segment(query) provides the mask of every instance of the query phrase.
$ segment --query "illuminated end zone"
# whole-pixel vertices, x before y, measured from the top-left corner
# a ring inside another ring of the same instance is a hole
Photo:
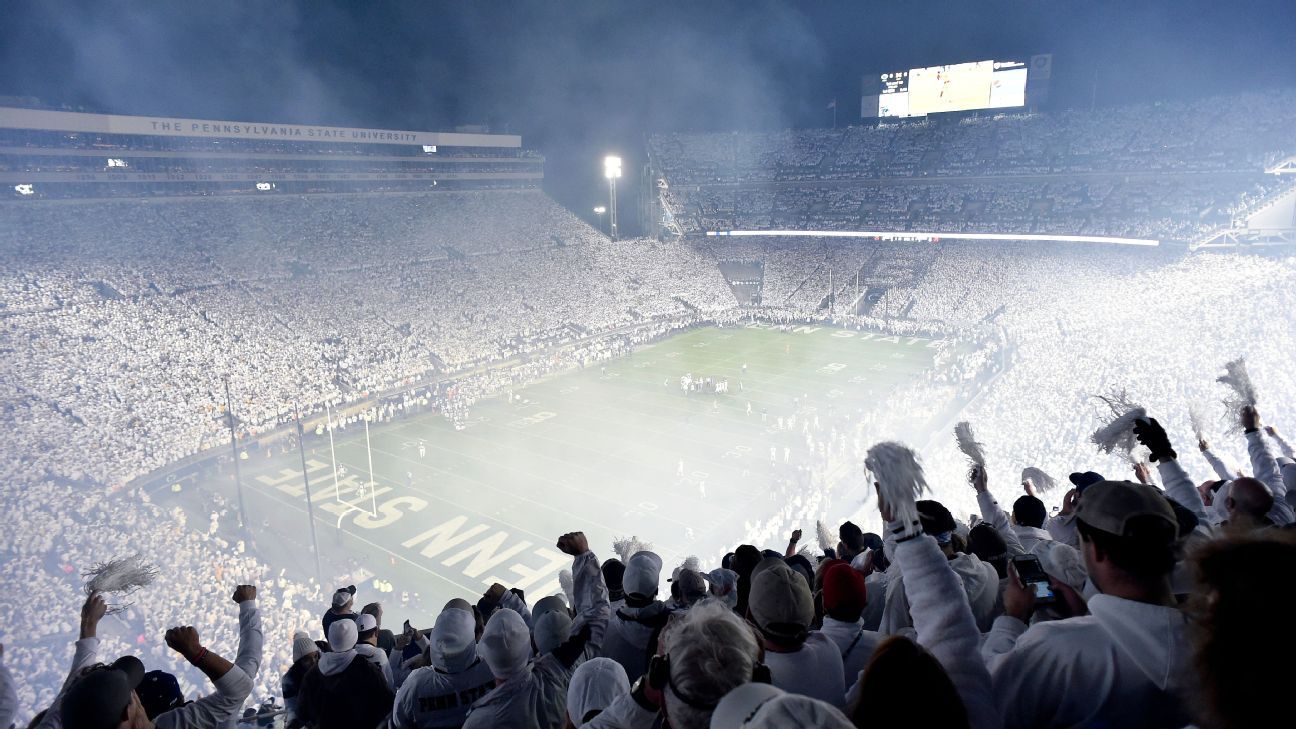
[[[727,231],[706,231],[705,236],[751,237],[755,236],[776,237],[825,237],[848,238],[874,238],[891,242],[937,242],[942,239],[968,240],[1024,241],[1109,244],[1141,246],[1160,246],[1160,240],[1101,236],[1076,236],[1060,235],[971,233],[858,231],[789,230],[731,230]]]

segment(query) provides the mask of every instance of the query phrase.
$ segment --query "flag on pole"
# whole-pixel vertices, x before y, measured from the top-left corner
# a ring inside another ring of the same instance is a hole
[[[827,109],[836,109],[837,105],[837,100],[833,98],[828,104],[826,108]]]

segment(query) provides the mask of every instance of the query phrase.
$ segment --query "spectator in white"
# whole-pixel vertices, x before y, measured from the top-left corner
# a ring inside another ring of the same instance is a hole
[[[393,632],[382,627],[383,609],[381,603],[375,602],[364,606],[361,613],[371,615],[375,618],[378,628],[376,645],[390,658],[393,649],[395,644],[395,637]]]
[[[432,665],[414,670],[405,681],[396,696],[391,722],[396,729],[442,729],[461,726],[472,703],[481,698],[495,688],[495,681],[488,664],[476,654],[476,620],[468,603],[460,598],[447,604],[436,620],[431,633],[428,648]]]
[[[327,637],[331,626],[336,620],[343,619],[356,620],[357,616],[352,610],[356,588],[353,584],[349,586],[336,590],[332,597],[332,604],[322,617],[323,634]]]
[[[662,561],[658,555],[649,551],[639,551],[628,558],[622,580],[626,603],[611,616],[602,648],[602,654],[620,663],[632,683],[645,673],[650,658],[656,651],[656,646],[651,644],[653,638],[664,627],[669,616],[669,610],[664,603],[655,599],[658,592]]]
[[[860,617],[867,599],[864,576],[847,563],[839,560],[830,560],[823,563],[821,596],[824,613],[820,632],[832,641],[841,655],[844,681],[843,692],[853,685],[884,637],[878,633],[864,628]]]
[[[999,576],[993,566],[982,561],[973,554],[955,551],[952,538],[957,525],[948,509],[938,502],[929,500],[916,501],[924,533],[934,537],[961,581],[979,629],[988,630],[994,619],[999,590]],[[898,575],[891,577],[887,586],[885,606],[880,632],[889,636],[913,625],[904,584],[906,578],[902,569]]]
[[[580,664],[573,673],[568,690],[566,703],[567,719],[564,729],[573,729],[588,722],[608,708],[612,703],[622,696],[629,694],[630,684],[621,665],[606,657],[595,657]]]
[[[996,701],[1007,728],[1094,725],[1113,727],[1182,726],[1188,722],[1183,701],[1188,675],[1185,615],[1176,607],[1169,579],[1174,565],[1178,523],[1168,500],[1154,487],[1127,482],[1104,481],[1087,487],[1076,507],[1075,522],[1088,575],[1101,593],[1090,598],[1087,606],[1067,585],[1051,579],[1051,586],[1075,617],[1026,626],[1035,607],[1034,591],[1024,588],[1013,569],[1004,596],[1005,615],[997,619],[982,648],[992,675]]]
[[[543,655],[551,652],[564,642],[570,634],[573,620],[561,595],[551,595],[537,601],[531,616],[533,646],[537,655]]]
[[[150,718],[135,691],[144,677],[144,667],[139,660],[131,656],[123,657],[107,668],[92,669],[67,688],[60,708],[61,726],[67,729],[164,729],[172,727],[217,728],[236,715],[252,689],[253,682],[241,668],[202,646],[197,631],[191,626],[169,628],[165,637],[167,645],[204,673],[215,684],[216,692]],[[236,587],[233,598],[240,606],[240,653],[244,653],[244,640],[251,634],[258,635],[256,643],[259,648],[260,618],[255,602],[256,588],[248,584]],[[106,611],[102,598],[96,594],[89,598],[83,611],[83,626],[88,616],[95,625]],[[88,648],[92,653],[98,645],[91,627]],[[60,726],[50,723],[52,710],[40,726]]]
[[[1240,417],[1241,425],[1244,430],[1254,478],[1267,487],[1272,499],[1272,506],[1266,515],[1274,525],[1283,526],[1293,523],[1296,518],[1296,512],[1286,499],[1286,485],[1278,463],[1269,447],[1263,431],[1260,415],[1254,406],[1247,406],[1241,409]],[[1231,494],[1231,498],[1237,498],[1237,494]]]
[[[580,532],[571,532],[559,538],[556,548],[573,557],[573,592],[579,617],[572,623],[570,636],[553,651],[532,659],[532,639],[522,615],[508,608],[501,608],[490,616],[477,649],[495,677],[496,687],[472,705],[464,723],[464,729],[479,729],[504,726],[528,729],[561,729],[566,719],[566,695],[573,669],[588,647],[598,651],[608,623],[608,599],[597,557],[589,549],[586,537]]]
[[[898,635],[882,643],[848,697],[849,713],[856,726],[896,726],[912,720],[914,706],[926,706],[924,722],[936,726],[969,726],[975,729],[1000,728],[1000,717],[993,704],[989,674],[976,652],[980,636],[968,603],[956,597],[962,587],[961,578],[940,539],[924,534],[929,517],[923,513],[921,501],[913,503],[920,520],[910,525],[895,521],[893,509],[884,499],[881,484],[875,481],[879,512],[886,525],[888,540],[898,570],[908,578],[905,582],[917,643]],[[921,473],[916,461],[911,467]]]
[[[12,675],[7,667],[3,663],[3,645],[0,643],[0,728],[7,729],[13,725],[18,711],[18,699]]]
[[[853,725],[838,709],[824,702],[796,694],[789,694],[774,686],[754,682],[741,685],[730,692],[721,700],[711,718],[710,729],[751,729],[791,727],[802,729],[852,729]]]
[[[394,696],[379,668],[359,655],[356,650],[358,632],[356,620],[338,619],[330,626],[328,641],[331,651],[321,655],[317,665],[304,676],[298,695],[298,715],[305,723],[318,729],[345,729],[375,726],[390,714]]]
[[[1055,540],[1044,527],[1048,514],[1044,503],[1033,494],[1033,488],[1029,482],[1024,483],[1027,493],[1013,502],[1012,523],[988,490],[986,468],[975,468],[970,479],[975,490],[983,519],[993,527],[1004,540],[1008,557],[1029,553],[1036,557],[1047,574],[1066,583],[1077,591],[1082,590],[1087,578],[1078,550]]]
[[[634,684],[629,694],[614,701],[605,711],[583,726],[592,729],[650,729],[659,724],[676,729],[706,729],[720,700],[734,688],[754,680],[769,683],[769,671],[759,662],[760,648],[752,628],[723,603],[715,600],[706,600],[671,622],[662,635],[662,654],[654,657],[649,671]]]
[[[817,698],[836,706],[844,705],[844,679],[841,653],[835,644],[823,633],[809,631],[815,616],[814,601],[805,579],[778,557],[768,557],[759,562],[752,574],[752,584],[748,605],[748,619],[756,628],[765,653],[764,663],[768,667],[773,684],[788,692]]]
[[[379,668],[390,689],[394,692],[395,688],[387,654],[377,646],[378,626],[376,618],[372,614],[361,613],[356,620],[358,635],[355,647],[356,653]]]
[[[285,725],[292,727],[296,718],[298,696],[303,678],[318,663],[320,652],[318,645],[304,632],[294,633],[292,651],[293,663],[289,670],[281,677],[281,690],[286,714]]]

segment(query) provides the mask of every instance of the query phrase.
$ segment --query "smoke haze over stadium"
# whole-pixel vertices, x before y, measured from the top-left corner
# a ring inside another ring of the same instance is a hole
[[[1296,290],[1296,0],[892,0],[0,1],[0,595],[0,729],[601,729],[1200,728],[1295,726],[1284,662],[1296,644]]]
[[[341,1],[256,3],[243,1],[208,4],[132,2],[6,3],[0,37],[0,92],[111,113],[434,130],[481,123],[498,132],[518,133],[548,157],[546,190],[584,216],[603,192],[598,160],[609,149],[634,154],[647,133],[686,130],[772,129],[829,125],[828,101],[836,98],[842,125],[857,119],[861,75],[868,72],[1053,52],[1052,107],[1086,106],[1101,105],[1269,88],[1290,80],[1296,9],[1286,0],[1229,3],[1207,0],[926,2],[721,0],[714,2],[418,2],[362,3]],[[636,180],[626,182],[628,201]]]

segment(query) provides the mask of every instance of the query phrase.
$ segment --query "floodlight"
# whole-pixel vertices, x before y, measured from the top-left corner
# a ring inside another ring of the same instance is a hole
[[[608,179],[617,179],[621,177],[622,171],[622,162],[620,157],[616,156],[607,156],[604,160],[604,165],[605,177]]]
[[[597,206],[593,208],[593,212],[598,215],[603,215],[606,211],[606,206]]]

